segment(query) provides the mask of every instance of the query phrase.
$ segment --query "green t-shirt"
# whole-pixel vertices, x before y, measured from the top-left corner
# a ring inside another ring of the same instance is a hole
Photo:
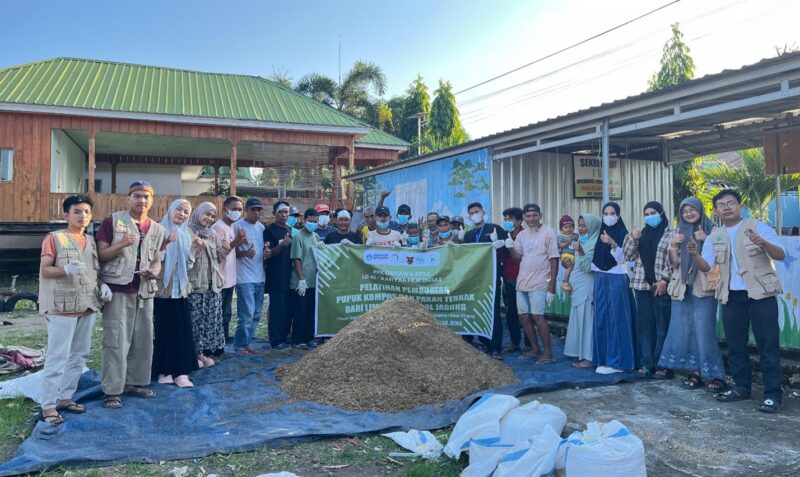
[[[290,259],[301,259],[303,275],[309,288],[314,288],[316,285],[316,261],[314,255],[314,249],[320,240],[319,236],[315,233],[310,233],[303,229],[293,238],[290,255]],[[290,289],[297,289],[299,280],[298,276],[294,269],[294,264],[292,264],[292,269],[290,281]]]

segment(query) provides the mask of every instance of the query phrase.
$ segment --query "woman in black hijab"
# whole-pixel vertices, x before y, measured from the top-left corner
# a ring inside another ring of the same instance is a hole
[[[620,215],[620,208],[617,203],[609,202],[603,206],[602,213],[603,224],[600,229],[600,235],[596,244],[591,269],[595,272],[594,291],[595,313],[594,342],[594,362],[597,366],[596,373],[607,374],[632,370],[636,368],[634,347],[633,322],[633,304],[622,246],[628,231]]]
[[[645,225],[641,231],[634,229],[626,238],[623,245],[626,260],[635,262],[631,284],[636,302],[636,317],[635,322],[639,375],[661,379],[669,379],[672,375],[672,370],[665,368],[656,368],[668,330],[671,308],[671,300],[666,290],[673,272],[668,251],[673,233],[661,204],[656,201],[650,201],[644,207],[643,212]]]

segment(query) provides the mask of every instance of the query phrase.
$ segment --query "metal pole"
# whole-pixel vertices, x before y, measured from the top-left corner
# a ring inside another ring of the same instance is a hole
[[[777,235],[782,235],[782,206],[781,189],[780,178],[781,174],[780,163],[780,133],[776,132],[774,135],[775,161],[775,186],[776,192],[775,209],[776,229]]]
[[[417,116],[418,124],[418,138],[417,136],[418,142],[418,156],[421,155],[421,133],[422,117],[422,113],[419,113],[421,115]]]
[[[609,186],[609,122],[607,118],[604,118],[602,124],[602,143],[601,147],[602,175],[602,190],[603,204],[608,203],[610,199]]]

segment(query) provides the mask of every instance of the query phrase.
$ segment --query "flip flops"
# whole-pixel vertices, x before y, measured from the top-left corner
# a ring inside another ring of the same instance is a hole
[[[127,396],[147,399],[156,397],[156,392],[152,389],[147,387],[141,386],[130,386],[125,389],[123,393]]]
[[[105,395],[103,399],[103,406],[108,409],[122,409],[123,405],[120,395]]]
[[[56,404],[56,411],[61,411],[68,412],[74,414],[82,414],[86,412],[85,407],[73,401],[68,401],[64,400],[62,405]]]
[[[37,419],[41,421],[49,424],[54,426],[58,426],[64,422],[64,417],[58,412],[54,415],[51,414],[46,416],[44,415],[44,411],[40,410],[38,414]]]

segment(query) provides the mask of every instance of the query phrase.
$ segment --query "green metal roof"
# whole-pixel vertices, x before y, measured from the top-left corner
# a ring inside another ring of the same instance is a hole
[[[357,145],[358,144],[382,146],[381,145],[387,146],[409,147],[410,143],[402,139],[385,132],[381,130],[372,128],[368,134],[356,140]]]
[[[57,58],[48,60],[0,69],[0,103],[10,103],[132,113],[145,113],[221,119],[273,122],[316,126],[365,128],[364,124],[344,113],[261,77],[229,74],[206,73],[168,68],[94,60],[67,58]]]

